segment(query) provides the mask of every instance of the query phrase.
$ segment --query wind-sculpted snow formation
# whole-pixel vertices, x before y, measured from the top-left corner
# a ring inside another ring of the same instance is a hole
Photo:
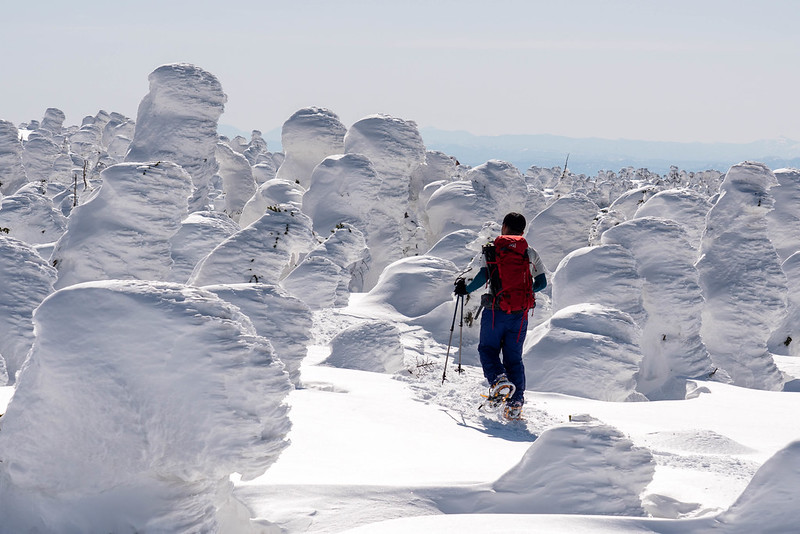
[[[404,368],[404,351],[400,336],[400,331],[394,323],[386,321],[372,321],[352,326],[337,334],[330,342],[331,354],[323,363],[330,366],[374,372],[389,373],[396,373]],[[369,351],[364,350],[365,345],[370,347]]]
[[[252,322],[258,334],[268,339],[275,351],[275,355],[280,361],[295,386],[300,386],[300,365],[307,353],[307,347],[311,342],[311,329],[314,321],[310,309],[301,301],[293,297],[278,286],[266,284],[253,284],[249,283],[207,286],[202,288],[237,306]]]
[[[768,342],[769,351],[774,354],[782,354],[796,356],[800,356],[800,251],[788,257],[781,266],[787,278],[788,288],[786,314],[782,321],[774,327]]]
[[[644,217],[625,222],[606,231],[602,237],[603,244],[617,244],[626,247],[635,259],[636,269],[643,282],[642,300],[648,319],[639,322],[642,332],[641,343],[642,359],[637,377],[637,390],[651,399],[682,399],[686,395],[686,379],[708,377],[715,369],[700,335],[700,326],[696,318],[703,312],[704,302],[694,264],[696,254],[683,227],[675,222],[658,218]]]
[[[728,533],[751,532],[794,532],[797,528],[798,515],[797,502],[797,481],[800,476],[800,441],[795,441],[779,451],[758,470],[743,493],[731,507],[717,518],[719,531]],[[765,528],[765,510],[769,519],[768,528]]]
[[[525,453],[520,462],[497,480],[489,491],[441,503],[446,513],[500,513],[616,515],[645,516],[640,495],[652,480],[655,470],[655,463],[649,450],[636,446],[617,429],[586,417],[577,417],[573,424],[552,427],[541,434]]]
[[[308,107],[297,111],[285,122],[282,129],[281,142],[285,155],[285,159],[277,171],[276,178],[298,183],[305,188],[309,188],[312,172],[317,165],[328,156],[345,153],[344,141],[347,129],[341,122],[336,114],[326,108]]]
[[[787,281],[780,264],[778,255],[768,236],[766,215],[775,203],[769,189],[778,184],[774,174],[763,164],[747,162],[731,167],[723,181],[719,198],[709,213],[697,264],[706,303],[702,318],[701,334],[714,363],[726,371],[737,385],[762,389],[779,390],[783,387],[784,378],[767,349],[767,344],[772,328],[781,323],[785,313],[787,294]]]
[[[525,344],[524,357],[526,364],[526,389],[553,392],[608,401],[646,400],[644,396],[636,391],[636,376],[640,359],[640,343],[641,331],[630,315],[619,310],[597,304],[578,304],[559,310],[547,321],[530,332]]]
[[[147,162],[170,161],[183,167],[191,177],[194,188],[190,212],[207,208],[211,180],[218,168],[215,152],[218,140],[217,123],[227,99],[217,78],[203,69],[189,64],[170,64],[161,66],[149,75],[150,90],[140,103],[134,136],[124,161],[129,162]]]
[[[3,367],[7,376],[0,376],[0,386],[6,382],[15,383],[15,375],[21,369],[34,340],[32,317],[33,311],[46,296],[53,292],[53,285],[56,280],[56,271],[28,244],[0,233],[0,322],[3,326],[3,332],[0,336],[0,362],[6,361]]]
[[[11,122],[0,120],[0,195],[11,195],[28,182],[23,165],[22,158],[23,149],[16,126]]]
[[[299,258],[309,252],[317,243],[311,228],[312,224],[309,218],[291,205],[282,205],[270,210],[257,221],[232,235],[221,243],[199,262],[188,281],[192,285],[201,286],[219,284],[259,283],[278,284],[299,262]]]
[[[43,302],[34,315],[37,338],[11,404],[2,419],[0,438],[0,507],[4,530],[18,532],[71,530],[77,532],[213,532],[239,513],[231,494],[230,472],[240,472],[246,479],[261,475],[285,446],[289,424],[283,399],[291,388],[288,378],[273,356],[267,340],[257,335],[252,323],[236,308],[205,291],[180,285],[133,281],[111,281],[81,284],[57,292]]]
[[[179,230],[181,221],[187,214],[188,198],[191,193],[191,180],[188,174],[176,164],[164,161],[149,163],[125,163],[110,167],[102,173],[103,185],[91,200],[75,209],[70,217],[66,232],[57,243],[50,262],[58,269],[59,277],[56,287],[61,288],[84,281],[110,279],[167,280],[170,276],[171,261],[170,250],[170,238]]]

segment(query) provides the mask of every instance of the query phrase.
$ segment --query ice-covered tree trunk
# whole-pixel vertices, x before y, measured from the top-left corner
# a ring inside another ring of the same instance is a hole
[[[262,474],[284,448],[290,424],[284,399],[291,387],[282,365],[275,359],[268,340],[256,334],[252,322],[235,307],[206,291],[181,285],[135,281],[92,282],[58,291],[43,302],[34,315],[37,337],[0,431],[0,514],[4,532],[220,532],[220,517],[233,498],[230,475],[236,471],[248,480]]]
[[[182,166],[190,175],[195,189],[190,205],[190,212],[206,209],[208,204],[209,184],[218,167],[214,152],[218,141],[217,124],[227,99],[217,78],[199,67],[187,64],[168,64],[158,68],[149,75],[150,89],[139,105],[134,136],[124,161],[129,162],[144,162],[171,161]]]
[[[56,287],[60,288],[77,283],[92,280],[116,279],[165,280],[169,278],[172,263],[169,239],[179,230],[181,221],[187,214],[188,199],[191,193],[191,178],[182,168],[173,163],[161,161],[148,164],[124,163],[107,168],[102,174],[103,184],[94,198],[74,210],[69,219],[66,233],[58,241],[51,257],[51,263],[58,269],[59,277]]]
[[[0,322],[3,333],[0,337],[0,360],[5,359],[5,369],[8,381],[14,384],[17,372],[21,369],[34,340],[32,317],[33,311],[47,295],[53,292],[53,285],[56,280],[56,271],[48,265],[30,245],[0,233]]]
[[[0,120],[0,195],[11,195],[28,182],[24,169],[22,159],[23,147],[19,138],[19,133],[15,125],[9,121]]]
[[[745,162],[730,168],[720,188],[720,196],[708,215],[697,267],[706,303],[703,314],[702,335],[714,363],[728,372],[737,385],[761,389],[778,390],[782,388],[784,379],[767,348],[767,341],[773,328],[781,322],[785,313],[787,294],[787,281],[780,264],[778,255],[768,236],[766,215],[772,208],[774,201],[769,189],[778,184],[774,175],[764,164]]]
[[[646,217],[631,220],[609,229],[602,236],[602,243],[623,245],[635,257],[637,273],[643,282],[642,301],[648,317],[641,325],[642,333],[640,344],[643,357],[637,377],[637,390],[653,400],[686,398],[686,379],[707,377],[715,368],[701,338],[698,317],[702,313],[704,301],[694,263],[696,254],[683,227],[676,222],[658,218]]]
[[[277,172],[276,178],[287,180],[298,183],[305,188],[309,188],[312,171],[327,156],[345,153],[344,142],[347,129],[340,121],[338,116],[330,110],[316,107],[309,107],[297,111],[283,124],[281,142],[285,157]]]

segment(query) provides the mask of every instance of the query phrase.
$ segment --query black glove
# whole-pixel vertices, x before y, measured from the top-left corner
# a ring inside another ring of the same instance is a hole
[[[459,296],[463,296],[469,294],[466,287],[466,283],[464,278],[458,278],[454,284],[455,285],[454,294]]]

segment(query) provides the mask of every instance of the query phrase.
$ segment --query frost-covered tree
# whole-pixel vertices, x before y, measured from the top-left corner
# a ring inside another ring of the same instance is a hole
[[[672,220],[682,225],[693,247],[698,250],[705,225],[706,217],[712,205],[706,196],[688,189],[671,189],[658,192],[647,200],[636,210],[634,218],[645,217],[659,217]]]
[[[185,283],[198,263],[220,243],[241,229],[240,226],[223,213],[214,211],[201,211],[192,213],[180,222],[180,228],[169,238],[170,252],[173,263],[169,278],[169,281]]]
[[[787,293],[787,279],[781,268],[778,255],[768,236],[766,215],[772,209],[774,200],[769,190],[778,184],[774,174],[762,163],[746,162],[730,167],[720,188],[720,196],[708,214],[706,228],[701,242],[700,257],[697,266],[706,303],[702,318],[702,337],[714,363],[728,372],[736,385],[761,389],[778,390],[782,388],[784,379],[767,348],[767,342],[774,327],[781,323],[785,313]]]
[[[309,107],[298,110],[284,123],[282,129],[281,142],[285,155],[285,159],[278,169],[276,177],[298,183],[305,188],[309,187],[312,171],[322,160],[331,155],[345,153],[344,141],[347,130],[335,113],[325,108]]]
[[[0,358],[5,360],[4,369],[10,382],[14,384],[17,372],[21,369],[34,340],[32,316],[33,311],[47,295],[53,292],[57,272],[42,259],[33,247],[28,244],[0,233],[0,322],[3,332],[0,338]]]
[[[639,324],[644,322],[647,315],[642,303],[642,281],[636,269],[636,263],[630,251],[621,245],[601,245],[581,248],[570,253],[561,261],[552,276],[552,312],[577,304],[593,303],[615,308],[627,313]]]
[[[561,197],[550,205],[529,221],[527,232],[527,241],[540,255],[547,269],[555,269],[559,263],[568,253],[588,245],[590,232],[593,220],[599,210],[598,206],[584,195],[580,194],[572,194]]]
[[[224,212],[235,221],[239,222],[242,211],[245,205],[255,193],[256,186],[251,167],[247,159],[242,155],[234,151],[231,147],[224,143],[218,143],[215,154],[219,165],[218,173],[222,178],[224,197]]]
[[[378,114],[365,117],[352,125],[345,136],[345,153],[365,155],[372,162],[380,180],[379,194],[380,211],[373,214],[373,224],[383,227],[381,241],[390,262],[406,256],[422,253],[427,247],[424,230],[421,226],[421,216],[415,212],[416,201],[412,201],[411,187],[413,178],[425,160],[426,150],[416,123],[388,115]]]
[[[260,219],[232,235],[217,246],[198,263],[187,283],[198,286],[222,284],[257,283],[278,284],[317,243],[312,232],[312,221],[292,205],[280,205],[270,208]]]
[[[291,293],[314,309],[342,306],[346,306],[351,292],[362,292],[364,284],[364,279],[369,259],[368,252],[363,234],[352,226],[343,224],[322,243],[315,247],[291,273],[280,284]]]
[[[642,394],[636,391],[636,374],[639,368],[641,330],[628,313],[598,304],[579,304],[560,309],[547,321],[533,329],[526,340],[523,356],[526,362],[526,389],[553,392],[608,401],[646,400]]]
[[[427,212],[429,241],[432,244],[451,232],[466,229],[477,231],[488,221],[496,222],[501,221],[505,214],[511,211],[521,212],[525,209],[528,191],[525,180],[517,168],[510,163],[498,160],[491,160],[466,172],[463,179],[446,183],[431,195],[426,207]]]
[[[773,172],[778,181],[778,187],[772,188],[771,193],[775,200],[773,211],[767,213],[767,224],[768,234],[782,262],[796,252],[800,251],[800,170],[794,169],[780,169]]]
[[[20,189],[15,194],[4,197],[0,203],[0,228],[7,228],[6,234],[33,245],[52,243],[59,239],[66,229],[68,219],[59,211],[55,207],[52,200],[46,196],[46,188],[43,184],[31,182]]]
[[[637,390],[652,400],[686,398],[686,379],[706,377],[715,370],[710,357],[701,338],[698,317],[703,312],[704,301],[694,265],[696,253],[682,225],[666,219],[644,217],[627,221],[606,231],[602,237],[602,243],[620,245],[628,249],[634,258],[637,272],[642,281],[642,302],[647,314],[646,321],[640,322],[642,359],[637,377]]]
[[[298,184],[291,181],[274,178],[264,181],[256,190],[250,199],[248,199],[243,208],[239,220],[239,224],[244,227],[259,219],[266,211],[269,206],[274,206],[282,204],[290,204],[296,206],[299,210],[302,206],[303,197],[305,190]]]
[[[111,279],[165,280],[169,279],[172,262],[169,239],[179,230],[181,221],[187,214],[188,199],[192,189],[191,178],[181,167],[173,163],[162,161],[148,164],[136,163],[123,163],[108,168],[102,173],[103,185],[91,200],[75,208],[69,219],[66,233],[58,240],[50,260],[59,271],[58,288],[85,281]]]
[[[300,366],[307,353],[307,347],[312,341],[313,316],[309,308],[300,300],[292,296],[278,286],[266,284],[229,284],[206,286],[202,288],[237,306],[252,322],[258,334],[267,338],[274,349],[275,355],[281,362],[294,385],[300,388]]]
[[[209,72],[190,64],[168,64],[155,69],[149,76],[150,87],[148,94],[144,97],[139,106],[134,135],[125,159],[128,162],[142,162],[171,161],[183,167],[190,175],[195,189],[190,205],[190,212],[208,208],[209,185],[218,168],[215,152],[218,140],[217,124],[227,99],[217,78]]]
[[[28,182],[25,172],[22,159],[23,147],[20,141],[19,132],[14,124],[8,121],[0,120],[0,195],[11,195]]]
[[[237,514],[229,475],[238,471],[246,480],[262,475],[286,446],[290,425],[284,400],[292,386],[265,337],[258,336],[252,322],[239,309],[208,292],[182,285],[136,281],[91,282],[59,291],[45,300],[34,314],[37,337],[3,421],[0,437],[0,513],[5,531],[146,532],[219,532],[223,517]],[[230,531],[247,528],[247,518]]]

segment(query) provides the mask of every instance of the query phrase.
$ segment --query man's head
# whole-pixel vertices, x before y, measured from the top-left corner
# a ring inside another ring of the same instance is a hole
[[[506,215],[503,220],[503,224],[502,233],[506,235],[523,235],[526,227],[526,220],[524,216],[519,213],[511,212]]]

